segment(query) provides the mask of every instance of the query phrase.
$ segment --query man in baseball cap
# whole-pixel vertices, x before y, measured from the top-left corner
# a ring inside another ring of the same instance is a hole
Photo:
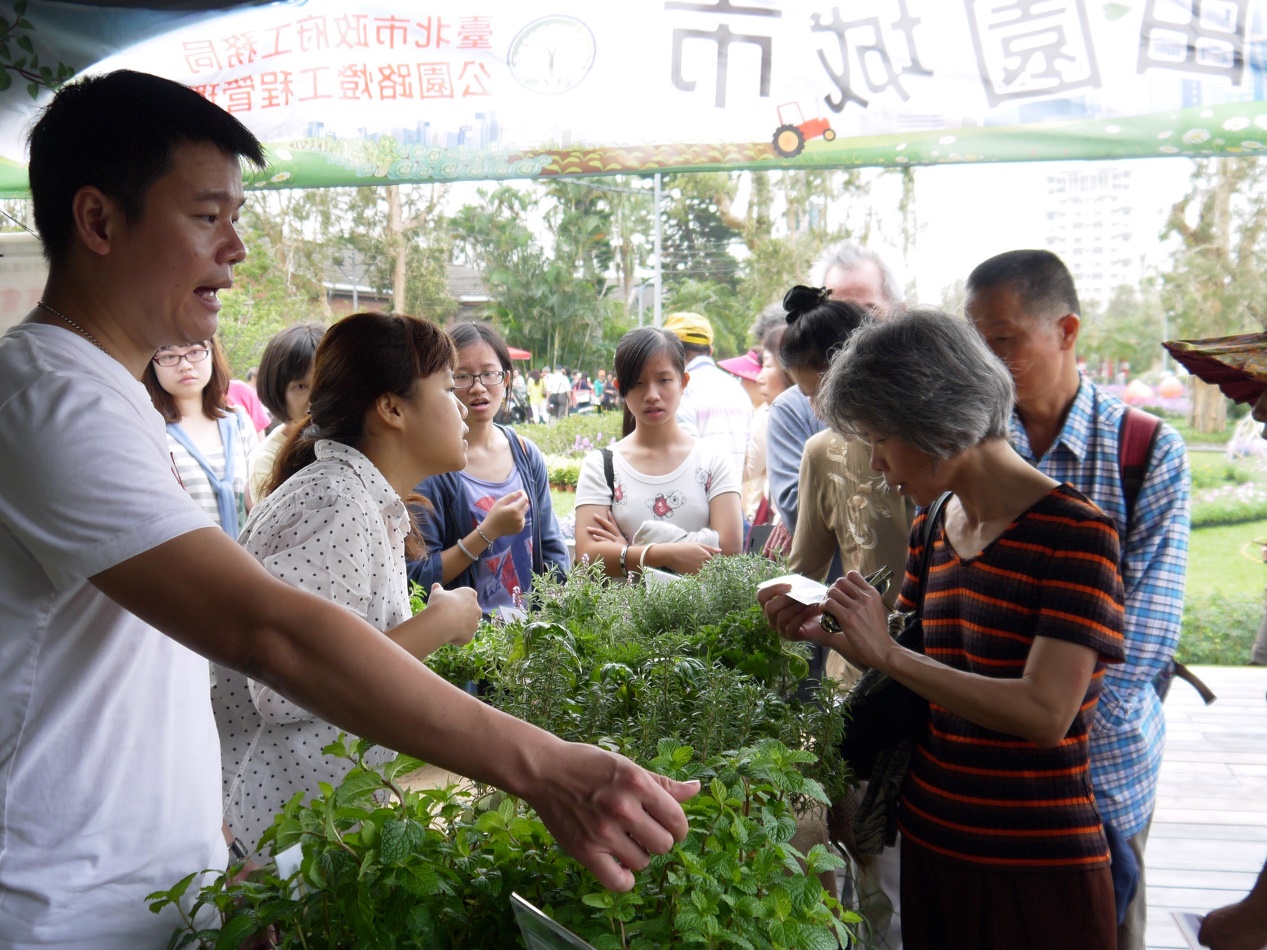
[[[687,432],[729,454],[736,474],[743,475],[749,428],[753,414],[752,403],[737,379],[717,366],[712,357],[714,334],[710,323],[704,316],[692,312],[679,312],[668,315],[663,328],[676,335],[683,344],[687,360],[686,370],[690,377],[677,413],[678,424]]]

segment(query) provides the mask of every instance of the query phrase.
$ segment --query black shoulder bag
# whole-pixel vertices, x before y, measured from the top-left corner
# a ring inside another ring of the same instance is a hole
[[[852,827],[839,829],[858,854],[878,854],[886,844],[892,846],[897,839],[896,811],[913,746],[928,724],[929,709],[927,700],[885,674],[871,668],[865,671],[845,695],[842,706],[847,721],[840,749],[843,758],[858,779],[869,781],[868,789],[847,823]],[[915,611],[906,615],[895,640],[904,648],[923,653],[924,643],[921,621],[924,594],[935,542],[936,526],[951,493],[943,493],[930,507],[922,529],[922,548]]]

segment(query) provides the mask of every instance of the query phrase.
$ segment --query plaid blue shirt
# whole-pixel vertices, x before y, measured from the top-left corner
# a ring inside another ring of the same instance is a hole
[[[1041,460],[1036,461],[1019,415],[1012,418],[1013,443],[1020,454],[1049,476],[1074,486],[1116,521],[1123,544],[1121,568],[1125,593],[1125,663],[1108,666],[1091,734],[1091,774],[1100,815],[1128,838],[1142,832],[1153,812],[1159,771],[1164,750],[1165,724],[1161,703],[1152,684],[1173,658],[1181,627],[1190,521],[1190,478],[1184,441],[1171,426],[1161,423],[1129,528],[1120,476],[1119,431],[1126,405],[1083,378],[1060,435]]]

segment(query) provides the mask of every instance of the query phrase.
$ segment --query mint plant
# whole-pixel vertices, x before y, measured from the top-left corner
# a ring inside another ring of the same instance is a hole
[[[349,759],[350,772],[337,789],[325,786],[306,804],[302,795],[289,802],[263,841],[277,851],[300,842],[304,855],[296,893],[269,868],[236,885],[221,877],[198,889],[193,875],[151,898],[155,909],[185,898],[219,919],[217,925],[201,931],[202,920],[190,915],[172,947],[236,947],[249,936],[271,933],[277,947],[507,947],[518,939],[507,901],[515,890],[602,950],[665,947],[824,948],[840,946],[855,916],[844,913],[815,875],[840,863],[820,846],[801,856],[790,847],[796,815],[842,795],[851,778],[838,752],[843,725],[827,691],[805,698],[797,692],[808,668],[804,646],[784,643],[769,627],[755,601],[755,586],[781,569],[760,557],[713,558],[701,573],[662,587],[608,584],[594,567],[579,565],[565,578],[535,578],[529,620],[482,625],[469,645],[444,647],[427,659],[432,669],[460,688],[475,682],[484,701],[571,740],[595,742],[676,778],[703,780],[703,792],[685,806],[692,834],[668,855],[654,858],[632,894],[612,895],[556,847],[540,821],[522,802],[487,787],[407,790],[399,779],[423,764],[403,756],[377,770],[365,764],[366,741],[326,750]]]
[[[601,950],[648,950],[671,947],[832,948],[846,945],[857,915],[843,911],[814,875],[843,863],[819,845],[803,856],[789,844],[795,830],[793,799],[825,802],[823,788],[800,771],[813,757],[770,739],[699,762],[690,747],[665,740],[648,766],[678,778],[701,778],[703,791],[685,806],[691,829],[686,840],[666,855],[655,857],[631,894],[611,894],[555,845],[536,815],[520,799],[479,787],[406,790],[398,779],[422,763],[402,756],[378,769],[365,763],[366,739],[346,747],[342,738],[324,751],[348,759],[351,771],[337,789],[326,785],[307,805],[296,795],[264,838],[278,850],[300,843],[303,864],[293,880],[284,881],[266,869],[237,884],[222,874],[199,889],[184,927],[171,938],[170,948],[236,948],[245,940],[264,938],[278,948],[504,948],[518,938],[507,900],[516,890]],[[183,898],[197,875],[189,875],[170,890],[149,895],[154,912]],[[192,921],[207,913],[216,923],[199,929]],[[375,794],[390,793],[390,804],[378,805]]]

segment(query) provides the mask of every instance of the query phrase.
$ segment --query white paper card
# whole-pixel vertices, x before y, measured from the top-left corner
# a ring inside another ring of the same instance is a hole
[[[814,606],[820,604],[826,597],[829,588],[823,584],[798,574],[787,574],[764,582],[758,585],[758,591],[774,586],[787,584],[792,588],[787,595],[792,599],[806,606]]]
[[[1198,937],[1203,917],[1197,913],[1182,911],[1172,911],[1172,916],[1182,936],[1191,950],[1201,950],[1202,946],[1199,942]]]

